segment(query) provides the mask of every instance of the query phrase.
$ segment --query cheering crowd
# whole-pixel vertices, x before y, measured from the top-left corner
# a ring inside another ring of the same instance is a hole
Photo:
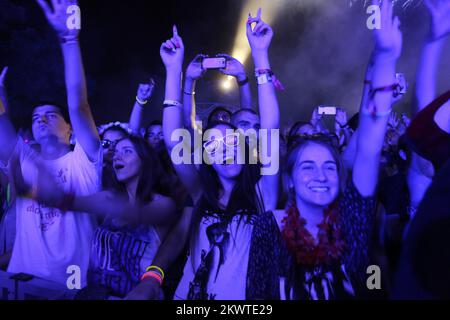
[[[275,31],[264,21],[261,9],[246,22],[248,40],[255,68],[255,77],[247,75],[243,64],[225,53],[216,57],[227,62],[218,71],[235,79],[240,91],[240,106],[233,110],[218,105],[204,118],[198,116],[195,91],[208,69],[204,64],[209,57],[198,54],[183,71],[185,46],[180,31],[174,25],[171,38],[161,44],[160,54],[166,73],[163,120],[144,125],[144,110],[154,94],[155,80],[140,84],[128,123],[115,122],[98,127],[91,113],[79,40],[79,30],[66,27],[67,8],[74,0],[37,1],[61,42],[67,94],[67,108],[46,100],[34,106],[31,118],[31,134],[15,129],[10,119],[6,90],[8,67],[3,68],[0,79],[0,268],[12,275],[23,273],[64,285],[68,280],[67,267],[79,266],[81,286],[76,299],[261,300],[403,299],[450,298],[450,252],[446,245],[450,240],[450,91],[439,96],[436,89],[440,60],[450,33],[450,0],[424,0],[431,19],[429,34],[424,43],[414,86],[415,100],[408,115],[394,112],[395,105],[406,93],[408,84],[395,68],[402,52],[402,34],[390,0],[381,2],[381,28],[373,31],[374,49],[368,60],[359,112],[352,116],[343,108],[317,106],[310,119],[302,119],[288,128],[281,127],[277,90],[284,90],[270,63],[269,49]],[[379,266],[382,280],[370,280],[369,266]],[[269,170],[268,157],[279,160],[279,169],[274,173]],[[258,102],[253,103],[250,87],[258,85]],[[196,134],[204,138],[200,144],[193,142]],[[199,165],[195,159],[199,153],[203,158]],[[326,125],[328,119],[335,121],[332,127]]]

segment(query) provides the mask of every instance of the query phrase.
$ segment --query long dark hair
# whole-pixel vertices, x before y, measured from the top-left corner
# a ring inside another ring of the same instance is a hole
[[[202,218],[208,214],[208,212],[222,213],[226,215],[225,220],[230,221],[237,212],[242,213],[239,222],[240,225],[245,215],[248,218],[265,211],[263,200],[261,198],[261,192],[257,192],[258,182],[261,176],[260,172],[261,166],[258,164],[250,164],[249,158],[250,156],[250,149],[246,141],[245,143],[245,163],[240,174],[236,179],[227,207],[224,211],[220,205],[220,193],[222,190],[222,185],[218,175],[212,165],[204,164],[200,166],[199,173],[202,185],[202,190],[203,194],[199,202],[195,205],[193,222],[191,228],[191,232],[190,251],[193,258],[192,263],[195,261],[195,249],[198,238],[200,223]],[[213,122],[208,124],[207,130],[214,128],[220,125],[226,126],[236,131],[238,129],[229,123],[223,122]]]
[[[170,181],[165,174],[157,154],[143,138],[131,135],[128,135],[120,141],[129,140],[135,149],[137,154],[141,161],[141,167],[136,194],[136,199],[139,204],[147,203],[152,201],[155,193],[156,193],[166,196],[171,196],[171,189]],[[114,174],[113,190],[118,192],[126,194],[126,188],[125,184],[118,181],[116,175]]]
[[[234,211],[242,209],[242,205],[246,209],[255,208],[258,210],[262,210],[262,200],[258,195],[255,188],[261,176],[260,173],[261,166],[258,164],[250,164],[250,149],[246,141],[245,144],[245,163],[240,174],[236,179],[236,183],[234,187],[227,207],[227,211]],[[200,165],[199,173],[202,185],[204,199],[212,209],[220,209],[219,199],[222,188],[221,182],[218,175],[213,166],[204,163]],[[226,126],[237,132],[237,128],[229,123],[223,122],[211,122],[206,129],[207,130],[212,129],[220,125]]]

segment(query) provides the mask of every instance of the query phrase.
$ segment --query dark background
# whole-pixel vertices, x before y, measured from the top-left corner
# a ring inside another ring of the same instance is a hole
[[[214,54],[224,52],[231,54],[238,25],[246,23],[240,20],[241,12],[246,0],[221,0],[197,1],[175,0],[155,1],[133,0],[122,1],[90,0],[79,0],[82,13],[81,43],[88,82],[89,99],[97,124],[113,121],[127,121],[133,104],[138,83],[153,74],[157,81],[157,90],[146,112],[146,122],[160,118],[164,92],[164,70],[159,55],[159,46],[171,36],[171,27],[176,22],[186,47],[185,65],[198,53]],[[276,35],[270,49],[272,68],[286,87],[286,91],[278,95],[284,124],[290,124],[295,120],[307,119],[315,106],[322,104],[343,106],[352,114],[356,112],[360,99],[365,68],[372,48],[372,36],[366,25],[367,15],[361,1],[349,5],[350,0],[248,0],[257,6],[262,4],[264,17],[264,4],[268,1],[275,1],[280,11],[277,19],[272,24]],[[0,68],[6,65],[11,66],[6,80],[12,116],[17,126],[29,125],[31,108],[39,100],[54,100],[64,103],[65,95],[62,60],[57,38],[47,24],[39,6],[32,0],[0,0]],[[401,17],[404,34],[404,51],[398,65],[398,71],[405,73],[408,80],[413,85],[421,45],[428,26],[428,17],[419,0],[407,9],[401,7],[402,1],[397,1],[396,12]],[[215,101],[238,105],[237,89],[227,94],[220,90],[219,80],[223,77],[212,71],[197,87],[198,101]],[[443,59],[440,86],[440,92],[449,86],[448,76],[450,69],[449,59]],[[408,111],[412,100],[412,86],[409,94],[396,108],[401,111]],[[245,65],[252,81],[253,64],[249,60]],[[256,86],[253,81],[254,104],[256,104]]]

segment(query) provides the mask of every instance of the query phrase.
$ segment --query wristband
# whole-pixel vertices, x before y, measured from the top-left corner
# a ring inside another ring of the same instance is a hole
[[[164,104],[164,108],[169,107],[180,107],[183,105],[180,102],[172,100],[165,100],[163,106]]]
[[[258,85],[262,85],[273,81],[272,76],[269,74],[260,74],[262,75],[257,75],[256,78]]]
[[[196,95],[196,92],[189,93],[185,91],[184,92],[185,95],[190,95],[191,96]]]
[[[267,84],[265,83],[272,82],[277,91],[284,91],[285,89],[281,82],[277,79],[273,72],[269,69],[256,69],[255,72],[255,76],[257,80],[258,85]]]
[[[158,274],[154,272],[150,271],[151,272],[146,272],[141,278],[141,282],[145,280],[145,279],[152,278],[158,281],[161,287],[163,282],[163,281],[162,277]]]
[[[138,96],[136,96],[136,100],[139,105],[142,106],[146,105],[148,102],[148,100],[140,100]]]
[[[79,41],[78,35],[76,36],[70,36],[64,37],[64,36],[60,38],[61,45],[62,44],[71,44],[78,43]]]
[[[344,125],[343,126],[339,124],[338,124],[341,129],[344,129],[349,127],[349,124],[348,123]]]
[[[146,271],[146,272],[150,272],[151,270],[155,270],[161,273],[161,276],[163,280],[165,277],[164,271],[162,270],[163,269],[157,266],[151,266],[147,268]]]
[[[248,79],[247,75],[245,79],[241,81],[237,81],[239,87],[241,87],[249,83],[249,77]]]
[[[362,114],[366,115],[370,115],[374,118],[381,117],[385,117],[390,115],[392,111],[390,107],[387,111],[383,112],[379,112],[377,111],[377,107],[374,103],[374,99],[376,94],[379,92],[391,92],[395,91],[398,86],[398,84],[393,84],[386,86],[377,88],[370,90],[370,95],[369,93],[370,101],[370,102],[367,109],[363,109],[361,110]],[[373,105],[373,110],[371,111],[369,110],[371,105]]]
[[[392,111],[392,109],[390,109],[384,112],[378,112],[375,107],[374,111],[371,111],[367,109],[360,110],[363,115],[368,115],[373,117],[374,118],[381,118],[386,117],[390,115]]]

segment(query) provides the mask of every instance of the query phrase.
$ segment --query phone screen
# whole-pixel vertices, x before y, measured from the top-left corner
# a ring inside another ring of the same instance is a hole
[[[336,115],[336,107],[332,107],[322,106],[323,107],[319,107],[318,111],[320,115]]]
[[[203,58],[202,65],[203,69],[219,69],[226,68],[226,58],[205,58],[204,60]]]

